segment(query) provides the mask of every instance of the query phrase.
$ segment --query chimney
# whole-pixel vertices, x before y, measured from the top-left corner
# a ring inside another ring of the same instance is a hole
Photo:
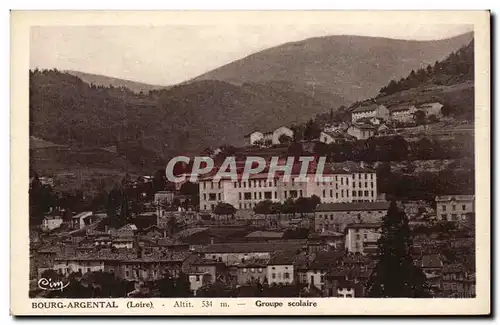
[[[360,167],[363,168],[365,168],[365,164],[364,161],[361,161],[360,163]]]

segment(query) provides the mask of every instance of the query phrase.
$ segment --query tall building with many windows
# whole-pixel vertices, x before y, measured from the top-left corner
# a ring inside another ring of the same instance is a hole
[[[292,172],[291,177],[287,180],[282,175],[278,175],[272,179],[268,179],[268,173],[251,175],[244,181],[239,174],[237,179],[225,178],[215,180],[213,175],[200,179],[200,210],[205,211],[211,210],[220,202],[226,202],[238,209],[253,209],[258,202],[265,200],[282,203],[289,198],[310,197],[314,195],[318,196],[323,204],[324,203],[375,202],[377,197],[377,180],[375,171],[360,164],[350,163],[343,163],[326,168],[322,175],[329,180],[317,179],[315,173],[310,172],[302,177],[296,172]]]

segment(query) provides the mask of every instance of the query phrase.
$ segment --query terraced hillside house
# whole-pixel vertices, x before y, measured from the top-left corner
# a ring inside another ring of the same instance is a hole
[[[383,105],[374,103],[367,105],[362,105],[356,108],[352,111],[351,118],[352,123],[354,123],[358,120],[364,118],[377,118],[386,120],[389,116],[389,110]]]

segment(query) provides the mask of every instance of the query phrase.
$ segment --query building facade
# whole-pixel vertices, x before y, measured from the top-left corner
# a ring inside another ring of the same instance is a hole
[[[218,202],[226,202],[238,209],[248,210],[253,209],[258,202],[265,200],[282,203],[289,198],[307,197],[318,196],[323,203],[374,202],[377,197],[377,179],[375,171],[360,165],[335,168],[329,171],[325,171],[323,175],[329,178],[328,180],[317,179],[313,173],[301,178],[298,174],[293,175],[287,180],[280,176],[270,180],[267,173],[251,175],[248,180],[242,180],[222,179],[215,182],[212,176],[200,180],[200,211],[212,211]]]
[[[45,231],[50,231],[54,229],[59,228],[63,222],[63,221],[61,216],[49,216],[51,215],[44,217],[41,227],[42,230]]]
[[[391,119],[399,122],[406,123],[413,122],[414,120],[414,115],[417,110],[415,106],[413,105],[398,105],[390,108],[391,115]]]
[[[364,224],[360,223],[358,224],[351,224],[346,227],[345,247],[348,252],[352,253],[356,253],[365,254],[365,247],[371,247],[377,242],[381,235],[380,232],[380,224]]]
[[[374,117],[382,119],[387,119],[389,116],[389,110],[383,105],[372,104],[365,106],[361,106],[353,110],[352,115],[352,123],[354,123],[358,120],[364,118],[370,118]]]
[[[347,130],[347,134],[359,140],[363,140],[367,139],[371,137],[375,134],[376,129],[377,128],[371,125],[360,125],[352,124]]]
[[[314,216],[314,230],[320,234],[327,231],[343,232],[348,224],[352,224],[356,222],[377,223],[381,221],[382,217],[386,214],[389,207],[389,202],[382,201],[380,202],[376,202],[371,202],[341,203],[325,204],[321,204],[317,206]]]
[[[475,213],[475,197],[472,195],[447,195],[445,196],[438,196],[435,198],[436,204],[436,212],[438,220],[447,221],[462,221],[466,220],[468,213]]]

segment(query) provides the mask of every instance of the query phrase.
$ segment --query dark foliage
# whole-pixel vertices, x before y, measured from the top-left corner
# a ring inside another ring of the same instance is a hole
[[[391,297],[398,297],[421,298],[429,296],[425,286],[426,278],[421,269],[414,265],[411,255],[411,240],[407,217],[403,212],[399,210],[394,200],[390,206],[386,215],[383,219],[381,230],[382,234],[378,242],[379,254],[379,259],[368,283],[368,289],[367,296],[372,297],[384,298]]]

